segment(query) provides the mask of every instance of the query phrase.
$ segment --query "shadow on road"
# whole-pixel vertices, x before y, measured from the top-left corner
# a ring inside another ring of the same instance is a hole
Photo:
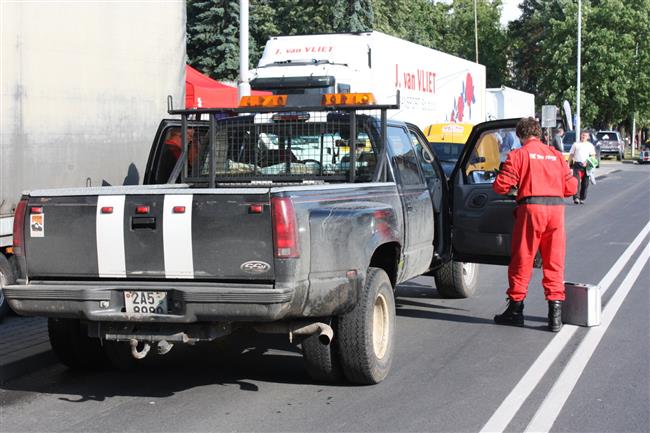
[[[101,401],[120,396],[158,398],[169,397],[179,392],[208,385],[237,386],[241,391],[259,392],[260,382],[315,385],[314,381],[308,377],[298,347],[289,343],[286,336],[247,334],[236,334],[219,342],[199,344],[194,347],[186,346],[176,347],[166,356],[151,355],[139,362],[135,368],[125,371],[108,368],[86,372],[74,371],[58,366],[37,372],[2,385],[0,389],[21,392],[64,395],[60,400],[72,403],[80,403],[88,401]],[[11,397],[6,393],[0,393],[0,402],[4,408],[13,405],[11,398],[20,398],[20,395]]]
[[[412,281],[399,285],[396,292],[396,316],[454,322],[495,325],[493,319],[489,318],[473,316],[470,310],[442,304],[442,302],[463,302],[463,300],[446,300],[440,296],[436,290],[430,286]],[[547,318],[543,317],[525,315],[526,322],[547,322]],[[546,326],[524,326],[530,329],[546,330]],[[453,310],[460,313],[455,313],[441,310]],[[415,308],[404,308],[406,307],[417,307]],[[467,314],[462,314],[462,312],[467,312]]]

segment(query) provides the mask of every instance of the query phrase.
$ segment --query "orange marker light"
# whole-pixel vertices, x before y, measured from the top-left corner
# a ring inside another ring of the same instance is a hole
[[[137,206],[136,209],[136,213],[139,214],[148,214],[150,210],[149,206]]]
[[[287,95],[267,95],[265,96],[244,96],[241,98],[239,106],[243,108],[248,107],[282,107],[286,105],[287,101]]]
[[[374,104],[376,101],[372,93],[336,93],[334,94],[327,94],[323,95],[322,105],[329,106],[335,105],[356,106],[360,106]]]
[[[174,206],[173,209],[173,213],[177,214],[181,214],[185,213],[186,209],[186,207],[184,206]]]
[[[113,212],[113,207],[110,207],[106,206],[101,208],[101,213],[104,214],[112,214]]]

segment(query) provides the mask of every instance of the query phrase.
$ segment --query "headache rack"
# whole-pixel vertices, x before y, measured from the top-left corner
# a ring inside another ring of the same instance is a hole
[[[399,92],[395,104],[376,105],[371,94],[283,95],[243,97],[239,108],[212,108],[174,109],[172,98],[168,96],[168,114],[181,116],[181,152],[168,179],[168,183],[182,182],[196,187],[239,186],[295,184],[313,184],[335,182],[368,182],[385,181],[387,177],[387,151],[385,146],[387,134],[387,109],[399,109]],[[196,128],[197,121],[205,126]]]

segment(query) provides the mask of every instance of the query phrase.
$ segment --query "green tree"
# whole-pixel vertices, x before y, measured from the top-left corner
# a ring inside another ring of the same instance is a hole
[[[235,0],[187,0],[187,53],[189,63],[203,72],[215,78],[236,80],[239,61],[238,57],[239,49],[239,2]]]
[[[650,60],[648,56],[648,38],[650,0],[584,0],[583,7],[581,108],[582,124],[600,128],[608,128],[628,122],[632,111],[636,108],[642,119],[648,119],[650,91]],[[549,0],[545,1],[525,0],[522,5],[522,17],[510,25],[508,35],[511,42],[510,56],[511,66],[510,82],[516,87],[536,94],[538,105],[551,104],[560,105],[566,98],[575,109],[577,65],[577,3],[572,0]]]
[[[374,25],[372,29],[397,37],[432,48],[441,49],[444,32],[446,5],[428,0],[372,0],[372,6],[374,13]]]
[[[506,32],[501,26],[500,21],[502,6],[501,0],[478,0],[477,5],[478,39],[479,51],[479,63],[486,66],[486,82],[488,87],[497,87],[505,84],[507,73],[507,47]],[[475,49],[474,0],[454,0],[446,12],[440,49],[450,54],[474,61],[476,57]]]
[[[373,28],[374,15],[372,5],[370,0],[335,0],[333,3],[332,13],[333,19],[332,23],[333,27],[336,32],[359,32],[368,31]]]

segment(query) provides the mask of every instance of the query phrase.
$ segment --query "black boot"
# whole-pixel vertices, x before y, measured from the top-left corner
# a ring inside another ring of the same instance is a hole
[[[557,300],[555,301],[548,301],[548,326],[550,331],[555,332],[559,332],[562,327],[562,301]]]
[[[523,301],[514,301],[508,298],[508,306],[505,311],[501,314],[494,316],[494,320],[496,324],[524,327],[524,320],[523,311],[524,305]]]

